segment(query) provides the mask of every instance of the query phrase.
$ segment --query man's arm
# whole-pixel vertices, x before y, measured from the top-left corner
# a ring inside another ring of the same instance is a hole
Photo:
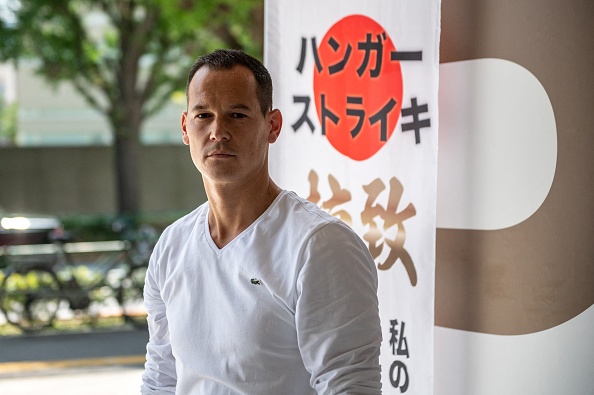
[[[156,257],[159,253],[153,252],[147,273],[144,290],[144,304],[148,314],[149,341],[147,347],[145,370],[142,376],[141,394],[145,395],[154,394],[175,394],[176,380],[175,359],[172,353],[170,342],[168,325],[165,306],[160,294],[158,283],[156,280]]]
[[[316,232],[304,248],[302,255],[305,263],[297,279],[297,290],[296,323],[299,346],[306,369],[311,373],[311,385],[320,394],[381,394],[381,380],[379,360],[381,337],[377,292],[377,270],[367,248],[351,229],[343,224],[331,223]]]

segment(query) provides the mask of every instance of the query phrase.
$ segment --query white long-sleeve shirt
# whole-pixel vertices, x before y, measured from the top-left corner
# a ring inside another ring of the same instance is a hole
[[[204,204],[166,229],[155,248],[149,265],[144,292],[150,332],[142,390],[142,394],[284,394],[377,394],[381,392],[379,357],[381,338],[377,294],[377,274],[374,263],[365,245],[348,226],[291,192],[283,191],[263,214],[243,232],[220,250],[211,239],[208,224],[208,203]]]

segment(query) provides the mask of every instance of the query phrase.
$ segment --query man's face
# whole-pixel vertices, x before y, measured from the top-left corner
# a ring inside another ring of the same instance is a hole
[[[202,175],[205,181],[217,184],[226,184],[247,185],[262,177],[268,178],[268,144],[275,142],[280,132],[282,120],[279,110],[269,111],[263,116],[256,94],[257,83],[250,70],[242,66],[236,66],[229,70],[211,70],[206,67],[199,69],[190,83],[188,91],[188,111],[182,114],[182,137],[184,144],[189,145],[193,162]]]

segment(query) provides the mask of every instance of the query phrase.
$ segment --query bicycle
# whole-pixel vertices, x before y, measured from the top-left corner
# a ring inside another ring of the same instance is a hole
[[[147,253],[131,248],[132,244],[128,241],[90,242],[68,243],[58,240],[52,244],[36,245],[6,246],[0,251],[0,255],[4,268],[4,276],[0,285],[0,308],[8,321],[26,333],[33,333],[52,326],[58,312],[68,309],[74,312],[83,312],[92,317],[106,300],[115,300],[125,321],[137,327],[146,327],[146,316],[137,312],[138,306],[142,304],[142,295],[148,259]],[[93,259],[89,262],[78,263],[73,259],[75,257]]]

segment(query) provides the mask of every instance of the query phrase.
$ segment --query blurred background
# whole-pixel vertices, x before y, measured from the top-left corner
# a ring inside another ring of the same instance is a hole
[[[0,0],[0,203],[6,211],[51,213],[60,216],[68,227],[76,227],[94,217],[125,216],[166,223],[205,200],[200,179],[186,155],[180,139],[180,113],[185,107],[185,85],[189,66],[198,55],[219,47],[240,48],[257,57],[262,58],[263,28],[263,0],[215,0],[196,2],[181,0],[130,0],[80,1]]]
[[[185,0],[0,0],[0,366],[0,379],[30,374],[39,370],[31,361],[61,361],[62,367],[103,366],[142,366],[147,336],[142,305],[142,286],[149,254],[162,229],[206,200],[201,179],[181,141],[180,118],[186,106],[185,91],[188,70],[197,56],[220,47],[242,49],[262,60],[263,34],[263,0],[207,0],[198,2]],[[11,394],[23,385],[13,380]],[[0,393],[9,388],[6,381],[0,384]],[[66,360],[76,360],[76,366],[63,365]],[[133,382],[136,390],[139,377],[135,370]]]
[[[48,243],[47,233],[61,227],[70,242],[134,239],[139,228],[149,226],[157,233],[174,220],[206,200],[199,174],[195,170],[180,139],[180,116],[185,107],[185,87],[188,71],[196,56],[219,47],[242,49],[261,59],[263,42],[263,0],[216,0],[196,2],[184,0],[106,0],[102,1],[0,0],[0,216],[5,219],[0,230],[0,245]],[[36,219],[36,223],[14,225],[18,218]]]
[[[34,371],[39,365],[6,365],[5,361],[72,360],[135,367],[131,381],[136,389],[147,335],[138,308],[139,281],[152,243],[164,227],[206,200],[201,180],[180,140],[180,113],[184,108],[187,69],[197,55],[218,47],[241,48],[261,59],[263,40],[263,0],[92,0],[0,0],[0,285],[0,306],[12,311],[12,324],[0,312],[0,378]],[[519,388],[515,393],[535,393],[530,384],[547,387],[550,393],[592,393],[591,363],[576,364],[576,352],[591,362],[591,326],[575,319],[592,315],[594,257],[592,215],[594,211],[592,83],[594,59],[592,20],[594,9],[592,1],[442,0],[441,61],[446,64],[491,58],[511,61],[529,70],[542,84],[554,110],[558,148],[554,182],[542,206],[530,219],[509,228],[492,231],[438,228],[436,238],[436,393],[497,393],[499,386]],[[0,393],[16,394],[22,382],[0,380]],[[442,90],[443,99],[459,108],[455,91]],[[526,342],[521,346],[499,347],[500,342]],[[577,336],[556,331],[578,327]]]

